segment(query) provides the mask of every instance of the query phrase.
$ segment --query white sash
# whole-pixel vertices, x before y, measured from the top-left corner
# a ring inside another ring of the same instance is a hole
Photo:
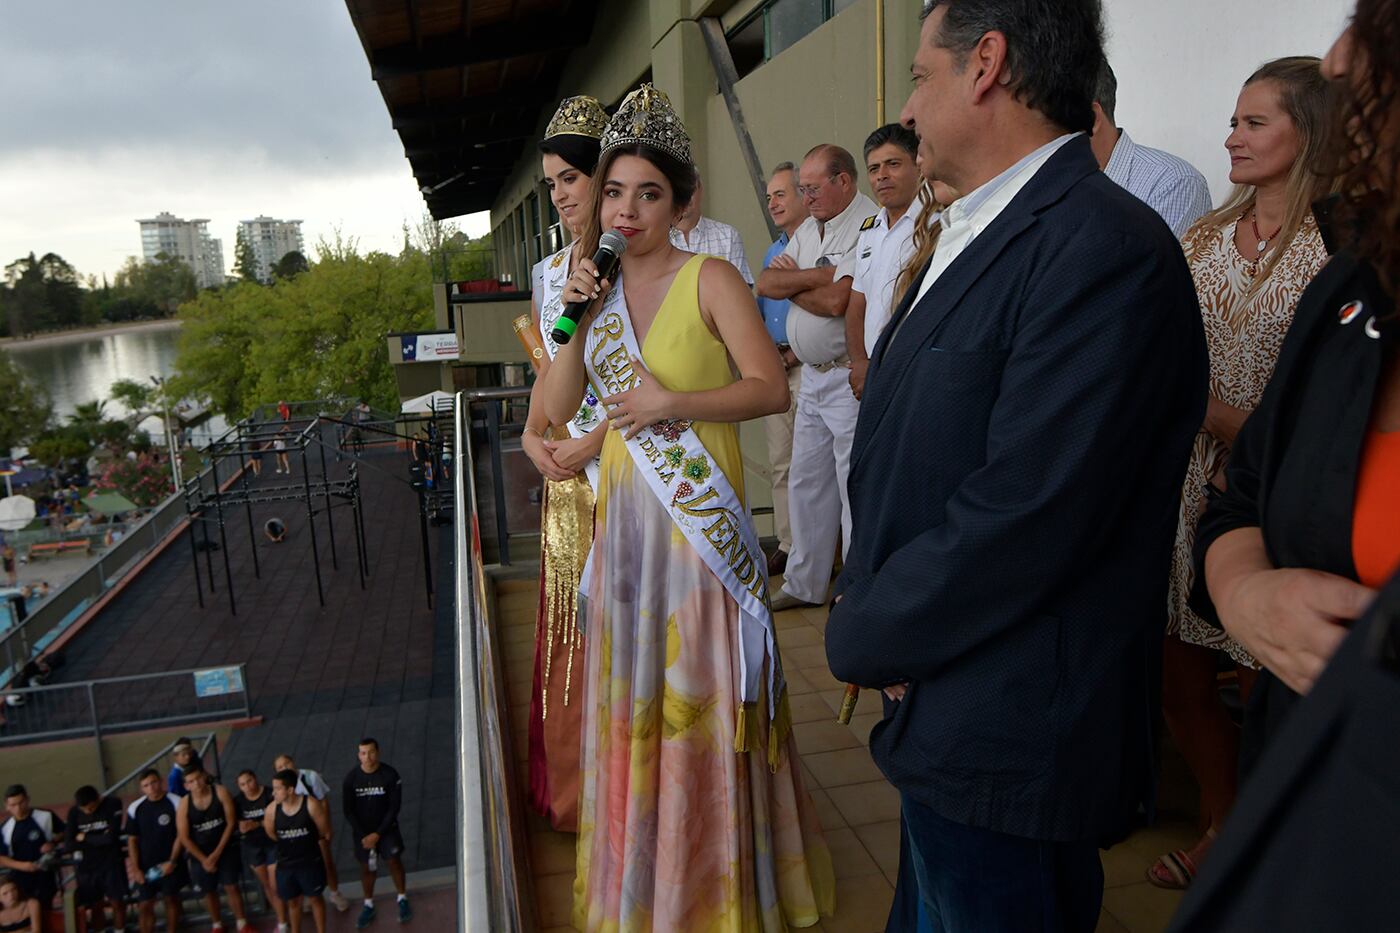
[[[544,261],[541,279],[540,314],[541,337],[550,359],[556,358],[559,348],[552,336],[552,331],[563,310],[562,293],[568,274],[568,260],[572,246],[563,248]],[[577,413],[566,427],[572,437],[581,439],[607,420],[592,385],[586,385],[583,400]],[[596,494],[599,487],[599,457],[594,457],[585,467],[585,473]]]
[[[741,724],[744,711],[750,710],[758,700],[765,658],[769,660],[768,707],[771,727],[785,689],[768,598],[766,563],[749,512],[688,421],[660,421],[625,443],[640,473],[676,525],[740,607]],[[586,336],[586,364],[593,384],[609,396],[625,391],[639,383],[630,361],[641,357],[619,278],[613,285]],[[742,724],[736,739],[736,750],[748,750]],[[770,745],[770,760],[779,751]]]

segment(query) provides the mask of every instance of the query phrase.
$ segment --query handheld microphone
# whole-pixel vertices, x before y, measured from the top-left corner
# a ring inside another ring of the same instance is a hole
[[[626,251],[626,238],[615,230],[610,230],[602,234],[597,250],[592,258],[593,263],[597,267],[600,279],[612,279],[621,255]],[[552,329],[551,338],[556,344],[561,346],[568,343],[577,330],[578,323],[592,302],[591,298],[568,303]]]

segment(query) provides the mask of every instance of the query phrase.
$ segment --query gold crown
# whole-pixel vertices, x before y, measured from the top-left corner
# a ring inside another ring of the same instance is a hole
[[[547,126],[544,136],[546,140],[559,135],[577,135],[595,139],[599,139],[608,125],[608,117],[599,101],[594,97],[583,95],[567,98],[562,102]]]
[[[664,152],[687,165],[692,164],[690,137],[665,93],[648,83],[627,95],[610,121],[601,138],[601,153],[622,145],[642,144]]]

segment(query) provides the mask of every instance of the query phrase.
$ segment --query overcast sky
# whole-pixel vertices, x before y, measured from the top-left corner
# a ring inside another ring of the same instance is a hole
[[[0,267],[28,253],[57,252],[85,274],[110,274],[141,249],[137,220],[165,210],[185,219],[208,218],[211,234],[222,240],[226,268],[231,271],[236,223],[261,214],[302,221],[307,250],[336,227],[367,249],[395,250],[402,241],[401,224],[422,217],[423,204],[343,0],[241,0],[231,3],[142,0],[65,0],[55,3],[6,4],[0,30]],[[472,236],[486,231],[486,214],[461,219]]]

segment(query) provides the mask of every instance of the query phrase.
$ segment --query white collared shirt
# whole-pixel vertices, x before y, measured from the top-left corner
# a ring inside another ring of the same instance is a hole
[[[754,282],[746,257],[740,234],[733,226],[702,216],[688,236],[677,228],[671,228],[670,235],[671,243],[678,248],[693,253],[713,255],[728,260],[738,270],[745,282],[752,286]]]
[[[856,249],[849,253],[838,268],[836,278],[851,276],[853,289],[865,297],[864,342],[867,356],[871,354],[893,311],[898,298],[893,292],[901,272],[914,252],[913,234],[924,204],[921,194],[917,196],[900,218],[891,226],[888,221],[889,211],[884,207],[868,221],[871,225],[860,231]]]
[[[1059,148],[1081,133],[1069,133],[1052,140],[1026,156],[1002,173],[951,204],[941,215],[940,222],[943,228],[929,267],[924,276],[910,311],[945,271],[977,236],[990,225],[1020,192]]]
[[[796,230],[783,254],[792,257],[800,270],[829,266],[839,267],[846,254],[854,250],[859,236],[861,222],[878,211],[878,205],[865,194],[857,192],[850,204],[839,214],[822,224],[810,215]],[[830,317],[813,314],[790,302],[787,323],[788,340],[794,353],[803,363],[821,365],[841,358],[847,354],[844,317]]]

